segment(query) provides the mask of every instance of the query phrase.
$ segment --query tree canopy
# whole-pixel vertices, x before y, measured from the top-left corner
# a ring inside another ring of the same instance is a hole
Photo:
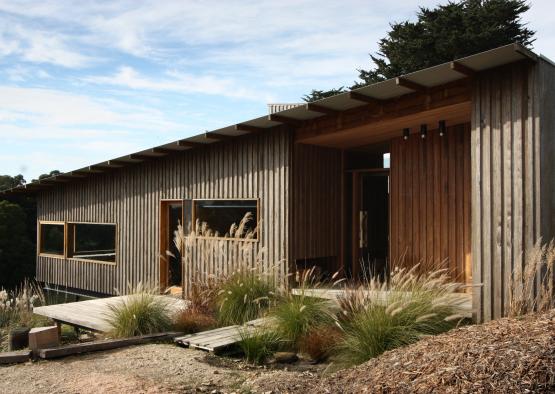
[[[20,175],[13,176],[13,177],[9,175],[0,175],[0,191],[9,189],[22,185],[24,185],[26,182],[23,176],[24,175],[18,174]]]
[[[433,9],[420,7],[415,22],[408,21],[392,23],[386,36],[378,42],[379,52],[369,55],[374,67],[367,70],[359,69],[359,79],[349,88],[353,89],[394,77],[508,44],[516,42],[528,47],[533,43],[535,32],[527,27],[520,16],[530,8],[525,0],[463,0],[440,5]],[[344,87],[327,91],[314,90],[302,98],[308,102],[315,101],[344,91]]]

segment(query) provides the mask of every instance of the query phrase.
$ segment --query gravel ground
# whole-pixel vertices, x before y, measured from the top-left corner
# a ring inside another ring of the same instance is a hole
[[[197,392],[218,393],[237,393],[252,392],[244,382],[255,381],[273,373],[274,370],[250,367],[239,361],[215,357],[200,351],[181,348],[171,344],[151,344],[54,360],[37,362],[0,367],[0,393],[12,394],[25,393],[189,393]]]

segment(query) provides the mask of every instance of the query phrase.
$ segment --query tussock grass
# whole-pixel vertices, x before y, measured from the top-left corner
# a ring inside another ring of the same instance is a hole
[[[241,340],[238,344],[245,356],[246,360],[250,363],[259,365],[264,363],[280,347],[281,339],[279,335],[273,330],[261,327],[252,332],[245,329],[239,329],[239,333]]]
[[[388,350],[414,343],[424,336],[438,334],[449,330],[459,325],[464,318],[464,299],[456,292],[463,289],[463,285],[451,282],[444,269],[428,273],[416,274],[418,267],[414,267],[410,270],[402,269],[393,272],[389,284],[373,280],[349,294],[342,304],[344,309],[338,322],[344,333],[344,339],[338,344],[339,360],[342,364],[350,365],[359,364],[379,355]]]
[[[333,324],[334,320],[334,314],[332,306],[329,300],[309,296],[306,291],[308,288],[318,288],[320,284],[315,277],[314,268],[298,274],[299,290],[299,294],[294,294],[287,292],[283,295],[271,313],[276,332],[295,350],[299,348],[299,339],[304,336],[315,327],[322,327]]]
[[[540,238],[533,247],[525,253],[524,267],[520,265],[515,268],[512,275],[509,290],[509,301],[508,316],[513,317],[520,316],[534,312],[546,312],[555,307],[555,291],[554,287],[555,275],[555,241],[551,240],[549,243],[543,244]]]
[[[0,328],[8,328],[23,327],[32,328],[47,323],[48,319],[33,314],[34,307],[45,305],[46,303],[45,297],[41,287],[35,282],[31,280],[25,279],[21,285],[13,291],[9,292],[0,288]]]
[[[158,295],[158,289],[146,286],[140,283],[135,288],[131,288],[127,297],[116,304],[110,305],[106,320],[112,327],[110,334],[114,337],[120,338],[151,334],[167,331],[171,329],[173,323],[168,305],[164,299]]]

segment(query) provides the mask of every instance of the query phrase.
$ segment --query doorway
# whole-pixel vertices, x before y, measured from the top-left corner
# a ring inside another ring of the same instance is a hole
[[[172,294],[177,294],[181,292],[182,288],[182,257],[174,241],[174,233],[178,228],[178,226],[184,223],[185,214],[184,209],[184,200],[161,200],[160,235],[160,287],[163,292],[169,291]]]
[[[357,277],[378,277],[384,280],[388,272],[389,252],[389,171],[385,169],[378,169],[374,170],[357,171],[353,174],[354,178],[354,191],[353,218],[356,225],[353,240],[353,274]]]

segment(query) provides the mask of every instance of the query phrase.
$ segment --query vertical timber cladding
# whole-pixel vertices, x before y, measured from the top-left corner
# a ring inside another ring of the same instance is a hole
[[[275,268],[279,277],[283,278],[287,275],[288,247],[289,172],[291,135],[285,130],[277,130],[238,138],[204,147],[184,151],[162,158],[94,176],[86,180],[54,187],[38,196],[38,220],[82,221],[87,222],[113,222],[117,224],[117,263],[113,265],[43,257],[37,257],[37,280],[54,285],[65,286],[113,295],[116,289],[125,293],[128,284],[135,284],[140,281],[159,281],[159,237],[160,199],[259,198],[260,242],[247,243],[254,255],[263,251],[262,264],[267,268]],[[195,254],[190,267],[184,267],[188,275],[185,286],[196,273],[217,275],[234,269],[237,262],[231,257],[213,252],[208,258],[204,250]],[[228,241],[213,242],[214,248],[226,248]],[[206,248],[207,241],[199,246]]]
[[[397,138],[391,141],[390,198],[390,247],[392,268],[399,267],[410,268],[419,263],[419,271],[428,271],[438,269],[447,269],[453,279],[463,283],[471,283],[470,188],[470,124],[463,124],[448,127],[445,136],[440,136],[437,130],[431,131],[425,139],[416,134],[411,135],[409,139]]]
[[[302,265],[323,264],[333,271],[337,269],[341,246],[341,180],[342,163],[341,150],[298,143],[294,145],[293,164],[292,223],[293,230],[291,244],[293,260]]]
[[[531,248],[542,233],[540,216],[553,214],[553,210],[540,212],[540,183],[552,186],[554,181],[552,177],[541,177],[540,164],[553,175],[553,157],[540,157],[541,139],[550,139],[549,133],[554,133],[553,129],[544,129],[540,134],[539,115],[540,100],[539,96],[538,63],[522,62],[482,74],[476,79],[473,96],[472,135],[472,245],[474,280],[473,307],[478,321],[485,321],[503,316],[507,313],[509,304],[509,289],[514,270],[525,263],[525,251]],[[552,237],[552,231],[544,231],[545,236]],[[548,150],[553,150],[552,143]],[[553,67],[549,66],[552,74]]]

